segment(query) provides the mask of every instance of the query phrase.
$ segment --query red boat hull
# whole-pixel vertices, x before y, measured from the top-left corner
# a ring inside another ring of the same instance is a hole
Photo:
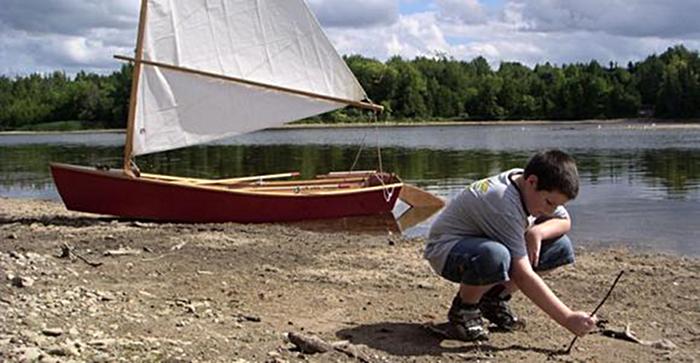
[[[340,190],[325,194],[273,195],[269,193],[239,192],[234,189],[226,190],[180,184],[158,180],[126,177],[121,171],[105,171],[92,168],[52,163],[51,170],[54,181],[65,205],[70,210],[139,219],[195,223],[229,222],[248,223],[276,222],[335,218],[386,213],[392,210],[399,195],[402,184],[398,183],[357,189]]]

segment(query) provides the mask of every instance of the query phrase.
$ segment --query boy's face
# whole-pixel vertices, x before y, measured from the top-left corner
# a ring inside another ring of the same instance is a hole
[[[564,205],[569,200],[565,195],[558,191],[537,190],[537,176],[531,174],[525,181],[524,201],[530,215],[537,217],[544,216],[548,216],[552,214],[558,206]]]

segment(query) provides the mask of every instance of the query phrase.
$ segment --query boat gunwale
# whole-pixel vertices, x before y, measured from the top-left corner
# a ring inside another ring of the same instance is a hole
[[[337,190],[323,191],[314,191],[311,193],[295,193],[291,187],[290,192],[266,191],[241,190],[234,188],[219,187],[206,185],[200,185],[182,181],[170,181],[147,178],[132,178],[124,174],[123,170],[119,169],[98,170],[93,167],[51,162],[50,164],[51,168],[57,167],[77,172],[112,178],[121,179],[128,181],[134,181],[160,185],[172,185],[200,190],[219,192],[225,192],[235,194],[264,196],[266,197],[297,198],[301,197],[306,198],[322,197],[347,194],[347,195],[393,189],[403,187],[404,183],[396,176],[393,176],[400,182],[374,186],[355,188],[337,188]]]

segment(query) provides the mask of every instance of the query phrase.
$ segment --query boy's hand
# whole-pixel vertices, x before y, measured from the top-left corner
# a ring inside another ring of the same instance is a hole
[[[579,311],[575,312],[572,312],[566,319],[564,326],[570,331],[574,334],[578,336],[582,336],[587,334],[596,328],[597,319],[595,316],[591,317],[586,312]]]
[[[541,234],[536,231],[538,230],[530,228],[525,235],[528,255],[531,265],[533,268],[538,266],[541,247],[541,240],[542,242]]]

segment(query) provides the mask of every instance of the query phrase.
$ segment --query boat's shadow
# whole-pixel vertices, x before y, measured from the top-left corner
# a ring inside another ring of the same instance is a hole
[[[339,232],[359,233],[380,234],[386,234],[387,232],[396,233],[400,233],[399,226],[391,213],[386,213],[370,216],[363,216],[303,221],[287,222],[282,224],[310,231],[330,233]]]
[[[478,343],[449,340],[432,332],[422,324],[402,322],[381,322],[381,323],[361,325],[337,331],[336,336],[353,344],[362,345],[397,356],[440,356],[444,354],[456,354],[467,355],[463,358],[492,360],[497,352],[518,351],[536,353],[543,355],[543,361],[546,357],[562,354],[562,349],[551,349],[528,345],[514,344],[500,346],[487,341]]]
[[[397,218],[390,212],[368,216],[360,216],[331,219],[290,222],[284,224],[297,227],[302,229],[320,232],[344,232],[376,234],[397,233],[401,233],[417,225],[426,221],[442,208],[436,207],[424,207],[422,208],[411,208]]]
[[[440,209],[432,208],[412,208],[397,219],[390,212],[376,215],[291,222],[280,222],[280,224],[296,227],[301,229],[322,232],[341,232],[378,234],[395,233],[400,233],[426,220]],[[10,217],[0,215],[0,226],[14,224],[28,225],[37,224],[49,226],[72,227],[76,228],[103,225],[114,223],[125,223],[149,225],[184,224],[177,221],[159,221],[131,218],[122,218],[110,216],[84,216],[59,216],[46,214],[20,218]],[[222,223],[211,223],[212,225]]]

